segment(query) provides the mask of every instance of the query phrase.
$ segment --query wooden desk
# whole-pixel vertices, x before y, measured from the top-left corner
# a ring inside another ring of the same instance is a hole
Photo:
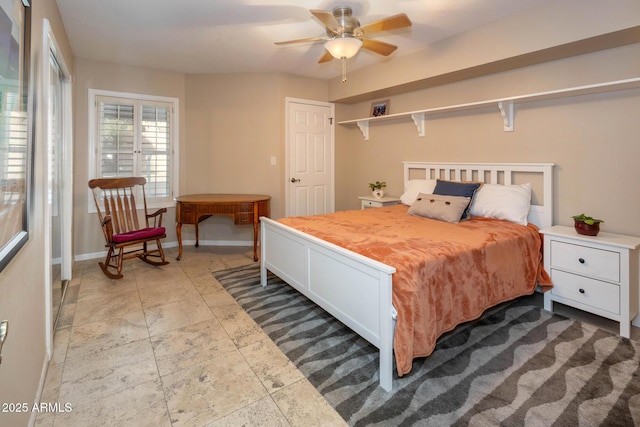
[[[249,194],[198,194],[181,196],[176,199],[176,229],[179,248],[179,253],[177,260],[181,260],[182,252],[182,238],[181,234],[182,224],[195,224],[196,238],[196,248],[199,244],[198,223],[203,220],[213,215],[223,215],[231,217],[236,225],[253,224],[254,230],[254,261],[258,261],[257,250],[257,245],[259,225],[259,217],[270,215],[270,196]]]

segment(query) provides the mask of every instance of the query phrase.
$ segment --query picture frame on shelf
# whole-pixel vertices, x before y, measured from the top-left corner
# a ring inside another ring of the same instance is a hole
[[[370,116],[375,117],[384,116],[389,114],[389,99],[388,99],[380,101],[372,102]]]

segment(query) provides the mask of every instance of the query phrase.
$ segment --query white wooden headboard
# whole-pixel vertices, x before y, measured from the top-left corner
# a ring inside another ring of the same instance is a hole
[[[527,220],[541,228],[553,226],[553,163],[458,163],[442,162],[438,163],[428,162],[404,162],[404,185],[411,179],[416,170],[419,174],[431,179],[443,179],[455,181],[472,181],[493,184],[511,185],[515,175],[519,173],[533,173],[542,177],[542,193],[541,197],[536,193],[541,203],[532,204]]]

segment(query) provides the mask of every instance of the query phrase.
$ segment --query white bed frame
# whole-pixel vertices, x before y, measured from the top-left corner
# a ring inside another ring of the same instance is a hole
[[[393,362],[394,309],[392,305],[392,278],[395,268],[294,229],[265,217],[261,217],[261,285],[267,286],[267,270],[272,272],[378,348],[380,352],[380,386],[387,391],[392,390]],[[503,163],[438,163],[404,162],[404,179],[405,183],[418,172],[431,179],[436,178],[459,181],[476,181],[488,183],[510,185],[515,174],[524,172],[542,175],[543,191],[541,204],[532,205],[528,221],[542,227],[552,226],[553,164]]]

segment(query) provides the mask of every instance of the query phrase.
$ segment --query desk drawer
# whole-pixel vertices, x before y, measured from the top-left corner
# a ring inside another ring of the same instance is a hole
[[[238,225],[247,224],[253,224],[253,216],[254,218],[253,212],[239,212],[234,215],[234,223]]]
[[[552,269],[551,276],[553,287],[550,292],[554,295],[574,301],[615,314],[620,314],[620,287],[614,284],[600,281],[577,275],[558,270]]]
[[[594,248],[568,243],[556,241],[551,241],[551,267],[561,268],[585,276],[618,282],[620,281],[620,254],[617,252]]]
[[[178,203],[176,207],[176,221],[179,221],[183,223],[190,224],[195,224],[198,216],[197,209],[195,209],[191,206]]]

